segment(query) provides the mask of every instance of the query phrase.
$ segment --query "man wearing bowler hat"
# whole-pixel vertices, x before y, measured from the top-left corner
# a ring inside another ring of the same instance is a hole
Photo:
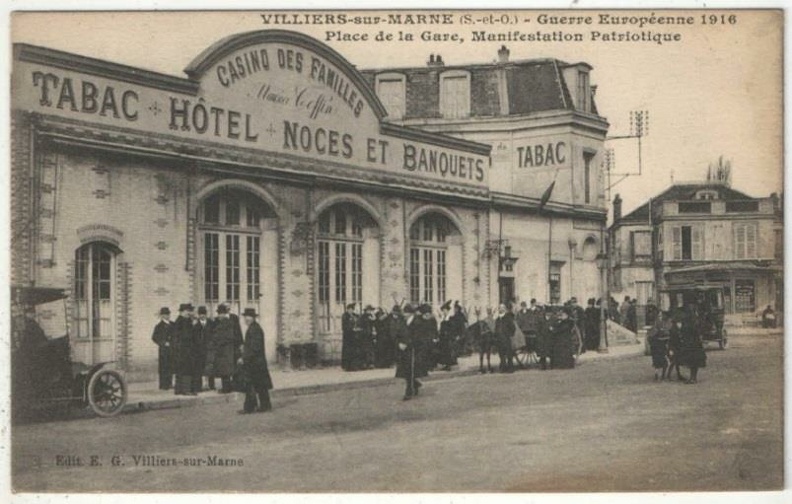
[[[211,339],[212,323],[207,317],[207,309],[204,305],[197,308],[197,320],[193,326],[193,372],[191,386],[191,391],[197,393],[201,392],[203,387],[203,377],[207,359],[207,348]]]
[[[193,305],[190,303],[182,303],[179,308],[179,315],[174,323],[174,337],[176,356],[176,378],[175,395],[197,395],[192,390],[192,376],[194,372],[193,314]]]
[[[241,330],[238,322],[230,317],[228,305],[222,304],[217,307],[217,315],[212,328],[212,337],[210,347],[211,360],[207,362],[207,373],[210,377],[210,383],[214,382],[214,377],[220,377],[222,386],[219,392],[224,394],[232,392],[231,376],[235,373],[235,364],[241,353],[238,349],[241,345],[241,339],[236,336]]]
[[[155,325],[152,336],[152,341],[159,346],[158,355],[158,363],[159,385],[159,390],[168,390],[172,388],[173,384],[172,352],[173,334],[173,325],[170,319],[171,313],[169,307],[162,307],[159,313],[160,321]]]
[[[243,315],[247,328],[245,334],[243,352],[241,361],[247,381],[244,408],[238,413],[245,414],[270,411],[272,407],[269,394],[269,390],[273,388],[271,377],[269,373],[265,354],[264,337],[264,332],[256,320],[257,314],[253,308],[245,308]]]

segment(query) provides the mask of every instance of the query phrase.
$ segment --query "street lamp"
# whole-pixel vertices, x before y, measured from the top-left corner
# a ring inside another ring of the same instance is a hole
[[[596,258],[597,263],[600,270],[601,278],[601,291],[600,314],[600,332],[599,345],[597,351],[600,353],[608,353],[607,328],[607,323],[608,313],[607,309],[610,300],[608,283],[607,281],[608,257],[605,253],[601,251]]]

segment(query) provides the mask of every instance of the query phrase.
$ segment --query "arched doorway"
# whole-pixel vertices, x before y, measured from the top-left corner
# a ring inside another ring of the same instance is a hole
[[[462,264],[462,234],[456,225],[446,216],[439,212],[432,211],[422,215],[411,225],[409,235],[409,295],[411,303],[427,303],[436,308],[449,299],[463,299],[462,284],[463,269]]]
[[[344,202],[335,204],[321,212],[317,221],[316,279],[316,306],[317,326],[322,349],[322,359],[326,361],[336,361],[340,359],[342,334],[341,317],[347,304],[354,303],[359,312],[367,303],[377,307],[380,303],[380,230],[376,220],[363,208],[353,203]]]
[[[93,241],[83,245],[76,250],[73,284],[74,302],[73,308],[74,336],[73,342],[75,355],[79,361],[89,364],[117,360],[116,349],[117,327],[116,299],[117,291],[117,257],[121,252],[115,245],[100,241]]]
[[[254,308],[260,315],[260,323],[269,337],[265,338],[267,356],[274,359],[277,340],[278,279],[277,272],[278,256],[277,215],[272,207],[257,195],[245,189],[234,187],[221,187],[204,197],[199,204],[197,217],[198,227],[197,305],[206,305],[211,317],[215,315],[218,304],[227,304],[232,313],[241,314],[245,308]]]

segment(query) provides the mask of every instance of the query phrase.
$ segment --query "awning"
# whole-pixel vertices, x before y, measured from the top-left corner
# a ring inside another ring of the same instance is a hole
[[[768,261],[729,261],[682,267],[668,271],[664,274],[667,276],[679,274],[715,272],[728,273],[739,271],[740,272],[773,273],[780,272],[784,269],[779,265],[772,264]]]

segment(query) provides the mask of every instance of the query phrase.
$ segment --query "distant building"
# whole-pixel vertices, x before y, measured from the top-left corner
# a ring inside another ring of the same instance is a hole
[[[614,201],[614,222],[610,229],[611,249],[611,290],[615,297],[626,295],[637,298],[639,305],[665,287],[683,283],[707,283],[723,285],[727,312],[735,322],[753,318],[768,305],[781,312],[782,307],[783,230],[781,201],[775,194],[765,198],[754,198],[720,183],[686,183],[674,185],[626,215],[621,216],[621,198],[617,195]]]
[[[596,86],[590,84],[591,66],[585,63],[568,63],[555,59],[510,60],[508,48],[502,46],[495,61],[481,64],[447,64],[440,55],[431,55],[425,66],[361,70],[363,75],[386,109],[388,122],[434,133],[440,133],[492,146],[489,173],[490,212],[482,215],[480,238],[490,254],[485,254],[483,265],[491,269],[492,286],[482,284],[481,303],[534,298],[557,303],[575,295],[580,299],[600,296],[600,275],[596,261],[606,229],[606,207],[602,169],[603,144],[609,124],[598,112],[595,101]],[[554,188],[547,204],[540,208],[540,199],[554,180]],[[500,256],[500,260],[488,260],[489,255]]]

